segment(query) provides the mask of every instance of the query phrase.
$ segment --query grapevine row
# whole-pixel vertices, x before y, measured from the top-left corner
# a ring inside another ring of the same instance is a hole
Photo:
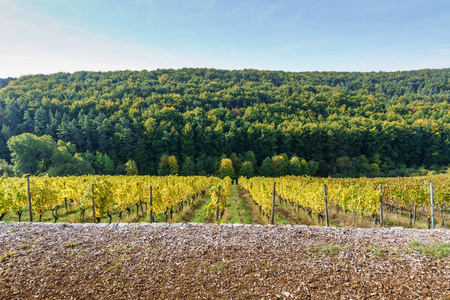
[[[361,178],[355,179],[343,178],[320,178],[287,176],[278,178],[270,178],[256,177],[249,179],[241,177],[238,183],[247,190],[266,216],[270,216],[272,212],[272,185],[276,183],[276,193],[280,199],[292,204],[296,204],[316,216],[323,217],[325,210],[325,199],[324,186],[327,187],[329,203],[348,212],[358,212],[362,215],[369,214],[375,218],[380,209],[380,203],[381,197],[387,207],[392,210],[396,209],[407,210],[412,214],[414,208],[420,208],[424,211],[430,207],[430,182],[434,182],[434,194],[439,210],[449,207],[450,201],[450,177],[446,176],[419,177],[407,178]]]
[[[93,207],[93,199],[95,204],[95,218],[99,219],[107,216],[111,217],[112,213],[121,213],[135,206],[143,208],[142,203],[147,203],[150,196],[149,187],[152,186],[152,210],[155,214],[166,213],[174,207],[192,199],[200,193],[205,191],[221,180],[214,177],[206,177],[194,176],[188,177],[168,176],[164,177],[144,176],[90,176],[68,177],[45,177],[32,177],[28,179],[30,188],[31,203],[34,211],[41,219],[44,212],[51,210],[56,222],[58,209],[63,206],[70,205],[82,210],[82,215],[88,209]],[[27,178],[0,178],[0,218],[8,212],[15,212],[20,218],[28,206]],[[151,209],[146,204],[146,210]]]

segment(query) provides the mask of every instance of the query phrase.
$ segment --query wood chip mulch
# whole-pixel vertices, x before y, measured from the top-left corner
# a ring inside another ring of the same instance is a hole
[[[450,257],[446,256],[440,258],[419,250],[413,246],[419,244],[429,246],[450,243],[450,230],[408,230],[400,228],[386,229],[353,229],[295,226],[175,224],[156,223],[152,224],[74,224],[10,223],[0,222],[0,299],[450,299]]]

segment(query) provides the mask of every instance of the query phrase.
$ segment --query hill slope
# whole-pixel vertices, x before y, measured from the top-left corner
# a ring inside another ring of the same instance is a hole
[[[175,155],[180,167],[188,156],[196,163],[195,173],[213,174],[217,169],[217,162],[222,155],[230,156],[233,152],[242,161],[246,160],[246,151],[253,151],[257,160],[256,169],[266,157],[284,153],[287,160],[294,156],[318,163],[313,175],[378,176],[405,173],[406,168],[423,167],[437,169],[450,164],[450,112],[448,102],[450,95],[450,69],[385,73],[308,72],[302,73],[259,71],[252,70],[230,71],[210,69],[184,69],[180,70],[97,72],[60,73],[51,75],[24,76],[10,83],[0,91],[0,157],[10,160],[10,153],[5,143],[12,136],[27,132],[40,136],[45,135],[75,144],[77,152],[104,153],[113,159],[119,173],[123,171],[123,164],[131,159],[135,160],[141,174],[156,174],[162,154]]]

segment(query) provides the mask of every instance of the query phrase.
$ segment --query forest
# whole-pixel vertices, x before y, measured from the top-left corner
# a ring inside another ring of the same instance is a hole
[[[450,162],[450,69],[391,72],[300,72],[200,69],[132,71],[59,73],[50,75],[31,75],[18,78],[0,79],[0,172],[14,176],[47,174],[56,176],[90,174],[219,175],[222,162],[232,160],[231,177],[302,175],[344,177],[407,176],[446,172]]]

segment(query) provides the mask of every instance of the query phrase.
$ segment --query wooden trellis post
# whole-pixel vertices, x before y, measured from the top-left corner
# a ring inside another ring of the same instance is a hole
[[[431,225],[432,229],[435,229],[434,214],[434,206],[433,189],[433,184],[434,183],[430,182],[430,194],[431,210]]]
[[[96,222],[96,216],[95,205],[94,190],[94,184],[92,184],[92,199],[93,215],[93,219],[95,225]]]
[[[325,209],[326,225],[328,228],[329,226],[329,217],[328,206],[327,191],[327,187],[324,183],[324,193]]]
[[[153,219],[153,202],[152,204],[153,200],[152,191],[152,187],[150,184],[149,191],[149,208],[150,222],[151,224],[154,220]]]
[[[276,182],[273,182],[273,186],[272,201],[272,209],[270,223],[271,224],[273,225],[274,223],[274,215],[275,203],[276,187]]]
[[[27,195],[29,207],[29,212],[30,222],[33,222],[32,205],[31,200],[30,183],[30,180],[31,179],[27,178]]]
[[[380,195],[380,222],[382,228],[384,226],[383,205],[383,195],[382,184],[379,185]]]

